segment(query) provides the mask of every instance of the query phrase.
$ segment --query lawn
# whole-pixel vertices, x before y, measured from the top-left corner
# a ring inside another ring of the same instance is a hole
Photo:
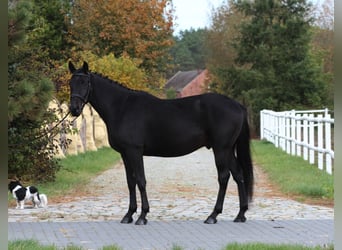
[[[62,169],[57,173],[55,182],[41,184],[40,189],[50,197],[62,196],[66,194],[71,193],[76,189],[81,190],[84,186],[88,184],[91,179],[112,167],[119,161],[120,155],[112,149],[108,147],[98,149],[97,151],[90,151],[76,155],[68,156],[61,160]]]
[[[56,175],[56,180],[52,182],[38,184],[34,184],[39,188],[40,193],[43,193],[47,195],[50,201],[61,198],[66,195],[72,195],[75,190],[84,190],[84,187],[88,184],[91,179],[112,167],[120,160],[120,155],[112,149],[108,147],[98,149],[97,151],[90,151],[76,155],[72,155],[62,159],[60,163],[62,167]],[[10,193],[7,198],[13,203],[14,201]]]
[[[297,196],[298,199],[319,199],[333,202],[334,194],[334,183],[333,176],[323,171],[318,169],[317,165],[312,165],[300,157],[289,155],[269,142],[257,140],[253,140],[251,148],[253,156],[253,161],[265,171],[272,183],[279,187],[284,194],[289,195]]]
[[[332,250],[335,248],[332,246],[322,247],[316,246],[318,247],[308,247],[297,245],[280,245],[268,244],[256,243],[242,244],[234,243],[232,244],[228,244],[223,250]],[[53,250],[61,249],[56,247],[52,245],[46,246],[40,244],[34,240],[18,240],[9,242],[8,250]],[[120,250],[123,248],[113,245],[109,246],[106,246],[98,250]],[[67,246],[69,247],[62,248],[62,250],[85,250],[84,248],[76,246]],[[186,250],[180,246],[175,245],[169,250]]]

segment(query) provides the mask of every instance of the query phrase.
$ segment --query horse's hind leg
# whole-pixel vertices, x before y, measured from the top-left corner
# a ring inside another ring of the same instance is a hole
[[[137,183],[141,196],[141,203],[142,201],[141,209],[141,213],[138,219],[135,224],[138,225],[145,225],[147,222],[146,216],[149,211],[149,204],[147,196],[146,187],[146,180],[144,170],[143,161],[141,158],[142,163],[136,170],[137,179]]]
[[[238,162],[234,156],[234,164],[232,164],[231,169],[230,168],[234,180],[237,184],[238,188],[239,200],[240,208],[239,212],[237,216],[234,220],[234,222],[245,222],[246,220],[245,213],[248,209],[248,199],[244,181],[242,170]]]
[[[205,223],[210,224],[215,224],[217,221],[216,216],[217,218],[218,214],[222,213],[224,200],[228,183],[230,175],[229,168],[229,164],[231,161],[231,153],[229,153],[229,150],[225,150],[219,151],[214,150],[215,160],[216,165],[218,174],[219,189],[216,203],[213,211],[205,221]]]

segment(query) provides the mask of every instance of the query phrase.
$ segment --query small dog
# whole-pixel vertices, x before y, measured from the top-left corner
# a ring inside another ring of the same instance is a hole
[[[44,194],[39,194],[38,190],[37,188],[33,186],[23,187],[20,182],[16,180],[17,181],[12,181],[8,184],[8,188],[9,190],[12,194],[15,199],[17,204],[16,209],[24,209],[24,205],[25,201],[31,200],[33,202],[34,208],[41,207],[46,207],[47,205],[47,196]]]

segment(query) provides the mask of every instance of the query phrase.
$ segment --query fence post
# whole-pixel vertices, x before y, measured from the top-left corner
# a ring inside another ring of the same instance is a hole
[[[283,115],[279,114],[278,118],[279,134],[279,145],[282,150],[285,150],[284,141],[285,132],[284,129],[285,131],[285,126],[284,119]]]
[[[300,116],[299,114],[297,115],[296,116],[297,119],[296,124],[297,122],[296,127],[297,127],[296,140],[298,142],[302,142],[302,136],[301,129],[302,131],[301,124]],[[301,148],[302,148],[300,144],[297,144],[297,156],[301,156],[302,155],[301,152]]]
[[[323,116],[321,114],[317,116],[320,120],[319,122],[318,120],[318,127],[317,136],[318,136],[317,140],[318,145],[317,145],[319,150],[323,150],[323,124],[322,120]],[[318,168],[321,170],[323,170],[323,153],[319,151],[318,152]]]
[[[274,143],[277,148],[279,147],[279,118],[274,112],[273,115],[274,123],[273,121],[274,131]]]
[[[331,123],[329,122],[325,122],[325,147],[328,153],[326,155],[326,171],[330,174],[332,174],[332,170],[331,149]],[[330,114],[326,114],[325,118],[330,119]]]
[[[263,140],[264,138],[264,125],[265,127],[264,120],[264,110],[261,110],[260,113],[260,139]]]
[[[303,144],[304,142],[303,149],[303,156],[304,160],[308,160],[308,127],[307,114],[304,114],[303,117],[304,118],[303,123]]]
[[[292,110],[291,113],[291,154],[294,155],[296,154],[296,141],[295,143],[296,137],[296,125],[295,114],[295,110]]]
[[[291,146],[290,141],[291,143],[290,138],[291,138],[290,131],[291,131],[290,128],[291,125],[290,122],[291,121],[289,117],[289,112],[285,112],[284,117],[285,115],[285,141],[286,149],[286,153],[290,154],[291,152]]]
[[[314,121],[309,121],[309,139],[310,151],[309,160],[310,164],[314,164],[315,162],[315,151],[313,149],[314,145],[315,147],[314,134]],[[314,118],[314,115],[310,113],[309,118]]]

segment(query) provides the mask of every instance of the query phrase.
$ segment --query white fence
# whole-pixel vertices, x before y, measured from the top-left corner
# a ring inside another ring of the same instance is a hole
[[[289,154],[293,155],[302,156],[305,160],[309,160],[310,164],[314,164],[317,160],[318,168],[323,170],[324,166],[327,173],[332,174],[333,170],[333,162],[334,156],[332,134],[334,120],[328,112],[328,108],[323,110],[295,111],[296,110],[289,111],[277,112],[270,110],[262,110],[260,113],[260,138],[265,139],[273,143],[276,147],[280,147]]]

